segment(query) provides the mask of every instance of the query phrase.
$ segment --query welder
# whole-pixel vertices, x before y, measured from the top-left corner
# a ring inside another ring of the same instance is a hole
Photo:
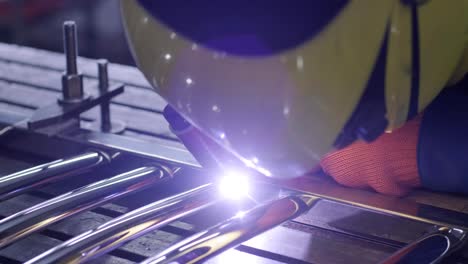
[[[167,117],[181,116],[185,122],[173,122],[171,127],[183,137],[185,133],[203,138],[201,145],[225,150],[236,159],[264,175],[275,178],[292,178],[305,175],[318,165],[338,182],[347,186],[373,189],[384,194],[403,195],[413,188],[422,187],[438,191],[468,193],[468,79],[465,75],[468,69],[468,1],[462,0],[314,0],[204,1],[122,0],[122,8],[128,38],[138,65],[158,93],[168,101]],[[209,158],[222,162],[222,156],[215,155]],[[204,161],[203,153],[198,153],[199,160]]]

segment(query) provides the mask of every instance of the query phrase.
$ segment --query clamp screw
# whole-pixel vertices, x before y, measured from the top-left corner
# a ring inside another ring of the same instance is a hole
[[[101,59],[97,61],[98,67],[99,90],[99,91],[101,95],[102,95],[108,92],[109,87],[108,74],[108,61],[104,59]],[[102,131],[107,132],[111,131],[110,108],[109,100],[105,102],[101,103],[100,113],[101,119],[101,127]]]
[[[77,49],[76,25],[74,21],[66,21],[63,25],[63,31],[64,51],[66,59],[66,71],[62,75],[62,90],[63,98],[58,100],[61,103],[66,104],[70,104],[79,103],[86,99],[84,95],[83,86],[83,76],[78,72],[77,61],[78,52]]]

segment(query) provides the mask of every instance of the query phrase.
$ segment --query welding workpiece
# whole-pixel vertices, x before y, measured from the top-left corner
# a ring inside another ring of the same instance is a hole
[[[172,174],[167,167],[156,165],[151,165],[142,167],[78,188],[56,197],[30,207],[16,213],[0,220],[0,248],[6,247],[12,243],[59,221],[77,214],[84,211],[92,209],[121,197],[131,194],[151,186],[155,186],[171,178]]]
[[[201,263],[223,252],[228,249],[238,245],[285,222],[293,219],[310,209],[320,198],[304,194],[297,194],[284,197],[258,206],[252,209],[237,215],[219,224],[193,235],[170,247],[158,254],[142,262],[143,264],[196,263]]]
[[[411,243],[394,253],[385,260],[380,263],[383,264],[393,264],[416,263],[432,263],[430,264],[440,263],[448,256],[460,250],[464,250],[467,243],[467,236],[466,231],[458,228],[443,227],[439,227],[436,231],[429,234],[416,241]]]
[[[84,233],[70,239],[56,246],[25,263],[29,264],[62,263],[82,263],[98,257],[126,243],[189,215],[199,212],[204,209],[219,203],[222,200],[217,193],[215,187],[211,184],[206,184],[193,189],[152,203],[129,212]]]
[[[49,183],[54,182],[80,174],[105,164],[108,164],[111,160],[108,154],[101,151],[90,151],[78,155],[62,159],[60,159],[33,167],[7,175],[0,177],[0,201],[14,197],[24,193],[32,189],[41,187]]]

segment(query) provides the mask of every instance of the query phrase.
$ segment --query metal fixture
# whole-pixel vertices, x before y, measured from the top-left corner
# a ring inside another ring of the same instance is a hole
[[[98,124],[93,126],[96,130],[108,133],[118,134],[123,132],[126,127],[124,122],[120,120],[112,120],[111,118],[110,101],[105,101],[100,104],[100,124],[98,121],[94,124]],[[98,70],[99,92],[101,96],[106,94],[109,90],[108,64],[108,61],[104,59],[101,59],[97,61]]]
[[[49,135],[54,135],[66,130],[79,127],[79,115],[95,106],[102,104],[107,104],[107,110],[109,110],[108,104],[111,99],[124,91],[124,86],[121,84],[116,84],[108,85],[107,76],[107,70],[99,66],[100,90],[99,95],[95,97],[86,95],[84,90],[83,81],[83,75],[79,72],[77,62],[78,50],[75,21],[66,21],[63,25],[64,50],[66,61],[66,70],[62,76],[62,98],[58,99],[58,102],[41,108],[35,111],[28,122],[28,129],[38,130]],[[107,112],[106,118],[111,118]]]
[[[80,103],[88,98],[84,95],[83,86],[83,75],[78,72],[77,59],[78,54],[76,26],[74,21],[66,21],[63,25],[63,32],[64,50],[66,61],[66,71],[62,75],[62,92],[63,98],[58,100],[60,103],[69,104],[73,104]]]
[[[108,80],[108,64],[107,60],[99,60],[98,63],[98,67],[99,89],[99,93],[101,94],[105,94],[108,90],[109,81]],[[101,104],[100,109],[101,125],[101,129],[106,132],[109,132],[111,129],[110,110],[110,106],[109,102],[105,102]]]

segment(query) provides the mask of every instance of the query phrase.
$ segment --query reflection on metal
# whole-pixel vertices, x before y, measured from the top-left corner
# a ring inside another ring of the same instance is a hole
[[[418,203],[405,199],[401,199],[393,197],[356,189],[343,187],[329,181],[323,180],[317,177],[312,177],[306,176],[283,183],[287,188],[323,198],[323,199],[353,206],[358,208],[371,210],[377,213],[413,220],[432,225],[443,226],[450,226],[468,229],[468,214],[461,212]]]
[[[308,195],[294,195],[278,199],[250,210],[246,212],[238,214],[234,217],[207,230],[198,233],[170,247],[159,254],[146,260],[142,263],[146,264],[167,263],[201,263],[214,256],[249,239],[277,226],[286,221],[295,218],[309,209],[319,198]]]
[[[65,159],[61,159],[48,163],[37,166],[5,176],[0,177],[0,200],[4,200],[25,192],[33,188],[37,188],[47,183],[78,174],[102,164],[108,163],[111,159],[104,152],[93,151]]]
[[[166,162],[170,162],[177,163],[179,166],[183,165],[195,168],[199,168],[201,167],[190,152],[185,149],[185,147],[178,147],[160,143],[156,149],[153,144],[149,144],[145,141],[118,135],[91,131],[87,131],[76,135],[61,135],[62,138],[75,141],[83,142],[86,144],[91,144],[96,147],[103,148],[108,148],[132,153],[141,156],[154,159],[162,160]]]
[[[107,149],[112,149],[116,151],[126,152],[147,158],[155,159],[178,164],[179,166],[183,165],[194,168],[202,168],[193,156],[185,147],[172,144],[167,144],[168,141],[160,140],[156,148],[154,144],[148,144],[148,141],[140,140],[136,138],[132,137],[93,131],[82,130],[78,133],[68,133],[58,134],[57,137],[63,139],[81,143],[81,144],[98,148]],[[5,112],[0,110],[0,127],[9,126],[14,126],[19,131],[24,131],[28,127],[24,124],[24,120],[29,120],[28,116],[16,113]],[[20,135],[25,138],[30,137],[35,138],[36,134],[22,134]],[[16,144],[21,144],[21,140],[20,142],[15,141]]]
[[[15,241],[56,222],[76,214],[85,210],[89,210],[93,208],[115,199],[158,183],[170,177],[170,174],[166,172],[165,168],[153,166],[142,167],[110,178],[96,182],[69,192],[26,209],[1,220],[0,223],[0,247],[4,247]]]
[[[52,263],[81,263],[106,253],[118,247],[127,242],[137,238],[151,231],[161,227],[182,217],[187,216],[215,204],[220,200],[217,193],[211,184],[208,184],[183,193],[153,203],[130,212],[108,222],[94,229],[84,233],[65,242],[28,261],[27,264]]]
[[[293,221],[298,223],[317,227],[349,235],[355,237],[359,237],[369,241],[373,241],[391,246],[397,248],[402,247],[420,238],[422,234],[425,234],[434,227],[434,225],[386,214],[383,214],[373,210],[366,210],[358,207],[323,199],[314,206],[311,210],[295,219]]]
[[[439,263],[447,256],[461,248],[466,243],[467,237],[466,232],[460,229],[443,227],[436,232],[428,235],[412,243],[398,251],[380,264],[417,263]]]
[[[397,199],[383,195],[375,194],[370,194],[369,192],[345,187],[337,185],[335,183],[320,179],[320,177],[305,177],[307,180],[301,178],[288,182],[283,182],[284,185],[291,189],[311,194],[329,200],[361,208],[365,208],[381,214],[392,215],[433,225],[444,226],[454,226],[468,228],[468,214],[413,202],[407,199]],[[64,134],[57,136],[60,138],[66,139],[101,148],[108,148],[134,154],[140,156],[153,159],[162,160],[176,164],[188,168],[200,168],[200,166],[191,154],[186,149],[162,144],[155,147],[145,141],[113,134],[107,134],[90,131],[81,131],[80,133]],[[26,116],[2,112],[0,116],[0,124],[13,124],[26,118]]]
[[[318,177],[312,177],[306,176],[311,180],[304,181],[300,180],[284,183],[288,188],[324,198],[324,199],[371,210],[377,213],[394,216],[426,223],[432,225],[444,226],[448,225],[468,228],[468,214],[413,202],[407,199],[403,200],[383,195],[375,194],[369,194],[369,192],[340,186],[334,183],[322,180]],[[161,145],[156,148],[142,141],[132,140],[118,135],[89,132],[89,133],[63,137],[68,139],[90,143],[97,147],[111,148],[136,154],[140,156],[165,160],[176,163],[181,166],[188,166],[195,168],[200,166],[186,149],[179,149]]]

